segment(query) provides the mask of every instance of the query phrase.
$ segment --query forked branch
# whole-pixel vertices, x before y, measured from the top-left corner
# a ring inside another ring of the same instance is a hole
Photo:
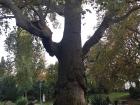
[[[16,19],[16,22],[17,26],[18,26],[31,33],[32,34],[41,38],[44,46],[47,52],[52,56],[56,54],[56,52],[53,48],[57,49],[56,48],[56,46],[55,48],[56,43],[52,41],[52,33],[49,27],[45,24],[39,21],[33,22],[26,18],[27,17],[23,15],[21,11],[12,0],[0,0],[0,4],[7,8],[11,10],[13,14]]]
[[[131,9],[127,11],[129,12],[127,12],[122,16],[119,17],[111,16],[111,14],[104,17],[104,18],[101,24],[95,32],[91,37],[89,40],[87,40],[83,47],[82,52],[83,50],[83,59],[84,59],[86,55],[89,51],[91,47],[95,45],[95,44],[99,42],[99,41],[102,37],[104,33],[108,27],[115,23],[117,23],[125,19],[135,11],[139,9],[140,9],[140,5],[134,7]]]
[[[110,19],[111,21],[110,16],[105,16],[101,24],[92,36],[89,40],[87,40],[83,47],[82,52],[83,50],[83,56],[85,56],[89,51],[92,46],[99,42],[99,41],[102,37],[105,31],[110,25]]]

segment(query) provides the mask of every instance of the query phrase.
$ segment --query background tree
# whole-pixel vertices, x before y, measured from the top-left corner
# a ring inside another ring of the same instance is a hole
[[[21,94],[19,92],[17,87],[16,86],[16,82],[15,77],[11,75],[12,76],[7,75],[5,77],[4,75],[1,79],[0,77],[0,101],[7,101],[5,100],[15,101]]]
[[[58,63],[56,62],[53,66],[52,64],[47,67],[48,68],[47,71],[45,83],[44,93],[45,93],[47,98],[49,99],[53,99],[54,95],[55,95],[55,91],[57,78],[58,67]]]
[[[50,101],[51,100],[53,100],[55,92],[55,86],[57,78],[58,64],[58,63],[54,64],[54,65],[52,64],[50,65],[46,68],[42,70],[37,74],[38,76],[36,79],[36,81],[34,81],[33,87],[29,92],[28,90],[28,94],[30,97],[31,95],[33,99],[34,98],[39,99],[40,95],[40,81],[41,83],[41,96],[43,96],[43,93],[46,97],[46,99]]]
[[[140,75],[139,72],[140,72],[138,68],[139,66],[140,60],[139,55],[139,39],[140,41],[139,34],[139,25],[138,20],[139,22],[139,17],[138,12],[135,12],[127,19],[119,24],[109,28],[104,37],[103,41],[102,41],[93,48],[88,59],[89,59],[89,63],[90,65],[89,67],[91,70],[93,78],[97,81],[97,83],[102,80],[103,83],[108,83],[108,89],[112,87],[110,86],[113,86],[113,89],[122,88],[126,82],[127,81],[133,81],[133,82],[138,80]]]
[[[33,56],[32,49],[32,40],[31,35],[26,32],[27,31],[20,30],[18,31],[17,32],[17,40],[16,47],[15,60],[16,72],[17,70],[16,78],[17,84],[20,90],[24,92],[26,97],[27,97],[27,91],[30,90],[33,84],[33,66],[32,57],[33,59],[32,54]]]
[[[1,78],[4,74],[5,70],[6,66],[5,68],[5,62],[4,57],[1,58],[0,67],[0,76]]]
[[[23,30],[19,28],[16,33],[15,31],[14,31],[10,33],[5,42],[6,51],[8,51],[12,56],[11,60],[12,59],[13,59],[14,65],[13,65],[15,68],[14,72],[16,73],[16,79],[20,92],[26,92],[32,88],[33,82],[36,82],[40,73],[45,70],[44,62],[45,63],[44,58],[42,58],[42,46],[39,41],[39,39],[31,36],[30,34]],[[21,49],[22,47],[22,51]]]
[[[12,62],[8,57],[5,61],[4,57],[1,58],[0,67],[0,77],[6,76],[10,75],[9,76],[13,73],[13,63]]]
[[[30,0],[26,1],[16,0],[17,1],[9,0],[0,0],[0,4],[2,5],[2,9],[4,16],[3,14],[1,18],[9,18],[9,15],[6,15],[9,13],[13,14],[13,16],[16,20],[17,27],[18,26],[24,29],[34,35],[40,37],[45,48],[48,53],[52,56],[56,56],[59,62],[58,73],[58,79],[57,84],[56,95],[54,104],[57,105],[84,105],[86,104],[85,97],[85,92],[86,88],[84,64],[83,61],[90,48],[97,43],[106,31],[111,25],[115,25],[129,16],[135,11],[136,11],[140,8],[139,4],[137,0],[133,1],[134,0],[130,1],[123,0],[125,1],[111,0],[97,0],[94,2],[93,0],[68,0],[54,1],[48,0],[34,1]],[[81,20],[82,6],[80,6],[84,3],[90,3],[92,7],[95,2],[97,3],[100,11],[104,11],[102,21],[95,32],[91,37],[84,45],[82,48],[81,41]],[[46,24],[46,17],[49,13],[53,13],[55,12],[59,14],[59,15],[64,16],[65,20],[65,26],[62,40],[58,43],[52,41],[52,33],[50,29]]]

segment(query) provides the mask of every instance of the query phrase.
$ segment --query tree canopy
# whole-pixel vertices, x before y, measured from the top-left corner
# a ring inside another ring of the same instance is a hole
[[[41,38],[45,37],[50,41],[45,41],[44,44],[44,46],[49,54],[53,56],[56,52],[58,44],[52,41],[52,33],[50,29],[46,24],[46,17],[50,16],[51,20],[55,20],[55,16],[57,15],[50,15],[56,13],[60,15],[60,16],[64,16],[64,12],[65,2],[68,2],[64,0],[40,0],[42,1],[35,0],[37,1],[30,0],[26,1],[26,0],[23,1],[19,0],[11,1],[13,0],[1,0],[0,2],[2,6],[2,11],[0,19],[3,19],[16,18],[16,24],[20,27],[35,35],[35,36],[39,36]],[[94,8],[96,7],[98,11],[102,12],[103,11],[105,13],[102,13],[104,18],[102,18],[103,20],[98,29],[93,35],[85,44],[83,47],[83,55],[84,55],[88,52],[92,45],[96,44],[102,36],[104,31],[112,24],[119,22],[130,15],[132,13],[140,8],[139,5],[139,1],[135,0],[94,0],[96,1],[90,0],[83,0],[82,3],[85,4],[89,4]],[[81,8],[81,13],[83,13],[91,10],[82,10]]]
[[[101,81],[104,83],[106,82],[115,88],[120,88],[116,86],[119,86],[119,84],[121,88],[127,81],[133,82],[138,80],[139,78],[140,73],[139,69],[140,59],[139,40],[140,42],[139,35],[140,35],[139,32],[139,14],[138,16],[139,11],[138,11],[134,13],[125,20],[113,26],[108,29],[104,36],[104,39],[94,47],[92,49],[90,53],[88,58],[90,71],[93,77],[96,82]]]

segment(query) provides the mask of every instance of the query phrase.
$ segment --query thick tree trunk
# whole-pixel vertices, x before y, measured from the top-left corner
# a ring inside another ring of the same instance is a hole
[[[56,99],[54,105],[86,105],[85,96],[85,81],[84,66],[82,61],[82,57],[81,38],[81,13],[80,15],[81,9],[81,1],[79,0],[69,0],[66,2],[65,11],[65,24],[64,35],[59,47],[58,57],[59,65],[58,78],[56,94]]]

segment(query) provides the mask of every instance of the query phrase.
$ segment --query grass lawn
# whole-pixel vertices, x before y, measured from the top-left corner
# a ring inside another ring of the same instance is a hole
[[[129,93],[125,92],[112,92],[114,93],[106,94],[94,94],[90,96],[90,98],[95,95],[109,96],[109,97],[112,102],[116,100],[124,98],[129,97]]]
[[[140,105],[140,100],[130,98],[129,95],[129,93],[121,92],[113,92],[115,93],[110,93],[109,95],[110,99],[112,102],[116,100],[122,100],[120,99],[124,100],[127,100],[129,104],[127,105]]]
[[[43,105],[53,105],[53,102],[52,101],[48,101],[48,102],[42,104]],[[38,104],[34,104],[37,105],[41,105],[40,103],[36,103]]]
[[[112,92],[114,93],[106,94],[100,94],[104,96],[109,96],[109,97],[112,103],[113,102],[116,100],[127,100],[128,101],[128,105],[140,105],[140,100],[130,98],[129,95],[129,93],[125,92]],[[94,94],[90,96],[90,98],[95,95],[100,95],[98,94]]]
[[[125,92],[114,92],[112,93],[111,93],[108,95],[111,101],[113,101],[124,98],[129,97],[129,93]]]
[[[2,102],[0,102],[0,105],[4,105],[4,103]]]

